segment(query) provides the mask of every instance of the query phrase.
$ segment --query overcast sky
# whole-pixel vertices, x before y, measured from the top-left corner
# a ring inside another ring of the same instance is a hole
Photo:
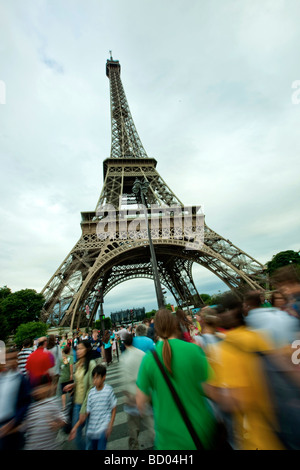
[[[262,263],[269,261],[275,253],[289,249],[299,250],[300,214],[299,208],[300,100],[299,80],[300,4],[298,0],[105,0],[0,0],[0,144],[1,166],[0,204],[1,218],[0,245],[0,286],[6,285],[14,291],[30,287],[40,292],[81,236],[80,212],[95,209],[103,184],[102,161],[109,157],[111,140],[109,93],[109,82],[104,70],[111,49],[114,60],[120,60],[122,80],[135,124],[148,156],[158,159],[157,170],[184,204],[203,204],[206,222],[208,226]],[[133,280],[119,285],[106,296],[104,305],[106,314],[119,309],[136,307],[157,308],[153,282],[149,280]],[[214,293],[227,290],[226,286],[204,268],[194,266],[194,277],[199,293]],[[173,297],[168,294],[167,300],[173,302]]]

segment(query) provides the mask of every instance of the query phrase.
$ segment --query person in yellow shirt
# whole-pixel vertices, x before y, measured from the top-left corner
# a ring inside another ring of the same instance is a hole
[[[205,386],[205,393],[225,414],[231,414],[234,444],[234,449],[247,450],[279,450],[284,448],[276,435],[276,424],[274,412],[269,394],[260,359],[256,351],[266,352],[271,350],[272,346],[257,332],[249,330],[244,324],[243,309],[242,301],[233,294],[229,293],[222,297],[222,313],[219,313],[223,328],[227,331],[223,341],[216,345],[217,353],[214,360],[210,363],[214,371],[214,376]]]

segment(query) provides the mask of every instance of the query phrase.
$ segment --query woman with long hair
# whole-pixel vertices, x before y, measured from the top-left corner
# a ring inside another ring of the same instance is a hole
[[[85,416],[87,403],[88,394],[93,385],[92,371],[97,366],[96,362],[92,358],[92,349],[90,341],[84,340],[79,342],[76,353],[77,353],[77,361],[75,367],[75,372],[73,375],[74,383],[68,385],[64,388],[64,392],[74,391],[72,422],[72,427],[76,429],[76,440],[75,440],[78,450],[85,450],[85,442],[82,435],[84,424],[83,416]]]
[[[193,322],[189,319],[187,315],[183,310],[179,309],[177,309],[176,313],[176,317],[178,324],[178,328],[181,334],[181,339],[185,340],[183,341],[193,342],[191,331],[192,331],[194,327]]]
[[[156,345],[156,352],[175,388],[204,448],[211,448],[215,426],[215,421],[212,410],[203,392],[202,385],[208,378],[209,372],[209,366],[204,353],[197,345],[179,339],[181,334],[176,317],[170,310],[162,309],[155,314],[155,328],[158,338]],[[146,403],[152,401],[155,426],[155,440],[154,449],[159,450],[195,450],[196,446],[181,415],[163,375],[150,351],[143,359],[139,371],[137,381],[137,405],[142,415]]]
[[[104,346],[105,360],[107,364],[108,367],[112,361],[112,344],[114,337],[114,333],[112,336],[109,330],[105,330],[102,338],[103,346]]]

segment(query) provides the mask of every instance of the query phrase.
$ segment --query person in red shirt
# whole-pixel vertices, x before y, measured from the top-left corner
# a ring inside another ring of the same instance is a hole
[[[38,341],[37,349],[30,355],[27,361],[26,366],[27,374],[28,372],[30,382],[33,387],[39,385],[42,379],[44,380],[45,377],[49,376],[48,372],[55,364],[55,360],[52,354],[46,349],[47,343],[47,337],[41,337]]]

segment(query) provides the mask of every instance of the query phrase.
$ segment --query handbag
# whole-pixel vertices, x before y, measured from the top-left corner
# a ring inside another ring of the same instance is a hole
[[[171,392],[175,402],[189,431],[194,442],[197,450],[204,450],[204,447],[199,438],[191,422],[181,401],[174,387],[163,366],[158,356],[156,351],[151,351],[153,355],[155,360],[159,367],[162,373]]]

